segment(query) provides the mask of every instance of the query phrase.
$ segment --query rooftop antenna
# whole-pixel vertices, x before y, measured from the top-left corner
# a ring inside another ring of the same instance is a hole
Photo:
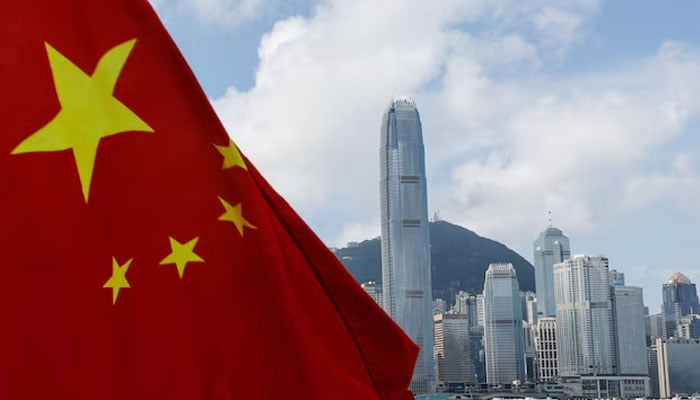
[[[552,212],[550,209],[548,212],[548,227],[551,228],[552,228]]]

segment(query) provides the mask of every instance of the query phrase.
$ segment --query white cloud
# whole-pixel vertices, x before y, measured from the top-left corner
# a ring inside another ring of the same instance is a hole
[[[534,22],[537,29],[546,37],[550,44],[558,45],[563,44],[568,44],[578,39],[583,17],[573,12],[563,10],[550,7],[538,11],[535,15]]]
[[[423,120],[428,165],[430,213],[439,207],[443,218],[503,241],[521,250],[527,250],[538,226],[544,226],[546,210],[554,210],[559,222],[572,234],[595,230],[595,221],[659,201],[682,202],[652,194],[683,189],[690,195],[684,204],[692,207],[699,186],[692,162],[676,161],[681,167],[668,176],[643,169],[648,153],[681,135],[690,118],[698,114],[700,58],[696,48],[673,42],[663,44],[657,53],[610,70],[552,79],[547,70],[548,62],[566,53],[566,49],[582,37],[586,19],[598,10],[597,1],[550,3],[545,9],[538,1],[504,2],[420,1],[327,0],[319,5],[311,18],[293,17],[280,22],[261,40],[255,86],[244,93],[233,88],[213,103],[235,141],[270,181],[313,226],[319,216],[337,215],[338,232],[319,232],[333,245],[373,237],[378,230],[378,173],[379,127],[381,114],[393,95],[414,94]],[[643,189],[645,196],[631,195]]]
[[[676,155],[672,162],[671,171],[666,173],[641,174],[628,178],[621,189],[621,203],[625,209],[639,209],[650,205],[667,204],[672,204],[679,208],[685,214],[700,219],[700,175],[693,164],[697,156],[689,153],[682,153]]]
[[[496,109],[502,121],[483,121],[484,126],[496,126],[493,144],[485,150],[490,156],[484,161],[468,159],[453,169],[453,188],[448,207],[441,206],[443,213],[488,235],[497,235],[525,250],[534,228],[542,225],[545,210],[557,210],[562,224],[571,233],[584,233],[599,229],[601,219],[611,223],[620,216],[643,208],[662,197],[670,204],[698,210],[700,181],[683,156],[674,162],[681,169],[670,175],[660,175],[654,172],[640,173],[650,153],[680,134],[689,117],[700,112],[700,86],[693,77],[700,72],[700,55],[678,44],[665,43],[654,57],[628,64],[618,70],[574,77],[537,86],[523,85],[511,91],[511,98]],[[484,91],[499,92],[498,84],[492,84]],[[501,218],[505,209],[513,212],[512,218]],[[486,107],[493,110],[498,104]]]
[[[259,51],[260,60],[254,88],[244,94],[231,88],[226,97],[215,102],[216,107],[235,140],[279,190],[307,216],[313,208],[332,202],[339,209],[374,209],[378,201],[373,189],[378,186],[378,127],[382,112],[394,94],[413,93],[420,86],[438,75],[446,49],[446,33],[439,28],[454,17],[438,7],[428,7],[427,3],[417,10],[397,2],[364,2],[339,2],[320,6],[311,20],[296,17],[278,23],[262,40]]]

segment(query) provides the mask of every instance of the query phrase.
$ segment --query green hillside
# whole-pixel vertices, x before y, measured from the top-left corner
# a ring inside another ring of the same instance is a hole
[[[482,237],[467,229],[444,221],[430,222],[433,297],[439,297],[453,302],[455,292],[462,290],[474,293],[482,291],[485,272],[490,263],[501,262],[512,263],[517,272],[520,289],[534,291],[534,268],[530,263],[514,251],[499,242]],[[381,281],[381,254],[379,237],[371,240],[366,240],[356,245],[335,250],[335,253],[358,282]]]

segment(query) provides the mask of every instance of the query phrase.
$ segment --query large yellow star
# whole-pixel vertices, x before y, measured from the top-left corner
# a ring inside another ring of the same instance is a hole
[[[243,217],[242,212],[242,205],[243,204],[239,203],[232,207],[227,201],[220,197],[218,198],[225,210],[225,213],[218,218],[219,220],[224,221],[232,222],[236,227],[242,238],[243,236],[243,231],[244,227],[252,229],[256,229],[256,226],[253,225]]]
[[[112,288],[113,305],[116,303],[120,289],[123,288],[130,288],[130,285],[125,276],[133,259],[129,259],[125,264],[120,266],[115,257],[113,256],[112,275],[103,286],[103,288]]]
[[[202,258],[194,252],[194,248],[199,240],[199,236],[183,244],[171,237],[169,237],[171,249],[171,253],[160,262],[160,265],[171,264],[176,264],[180,279],[182,280],[187,263],[192,262],[205,262]]]
[[[239,151],[233,141],[230,138],[227,146],[221,146],[214,144],[214,146],[224,158],[223,163],[222,169],[228,169],[237,166],[247,170],[247,167]]]
[[[88,75],[72,62],[47,43],[45,45],[57,95],[61,108],[54,118],[40,129],[25,139],[13,150],[11,154],[72,150],[82,188],[84,199],[87,204],[97,150],[100,140],[105,137],[129,131],[153,132],[152,128],[112,95],[118,78],[137,39],[133,39],[116,46],[106,52],[99,61],[92,76]]]

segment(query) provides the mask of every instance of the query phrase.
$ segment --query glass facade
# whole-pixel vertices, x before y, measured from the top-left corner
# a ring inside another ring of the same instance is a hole
[[[665,337],[679,336],[676,333],[676,326],[682,317],[692,314],[696,314],[700,313],[700,307],[698,303],[698,298],[696,290],[696,285],[691,282],[686,276],[679,272],[675,272],[662,287],[662,292],[663,300],[662,311],[664,315],[665,329]]]
[[[677,394],[683,394],[687,395],[700,391],[700,368],[698,368],[698,360],[700,360],[700,339],[684,339],[676,338],[666,339],[658,338],[656,344],[660,394],[661,397],[669,398]]]
[[[415,393],[432,393],[435,389],[435,373],[433,355],[433,332],[429,229],[427,213],[427,198],[424,153],[420,117],[414,102],[409,99],[399,99],[392,102],[383,115],[381,127],[380,171],[381,247],[382,259],[383,306],[386,311],[420,348],[410,389]]]
[[[643,293],[642,288],[629,286],[611,286],[615,338],[616,374],[621,375],[644,375],[648,373],[645,331],[644,322],[644,316]]]
[[[511,384],[516,380],[523,382],[525,378],[524,353],[522,326],[522,309],[516,272],[511,264],[491,264],[486,272],[484,287],[484,343],[486,359],[486,370],[487,384]]]
[[[471,369],[470,354],[469,343],[470,345],[469,330],[467,316],[462,314],[439,314],[434,316],[435,328],[435,341],[438,377],[438,381],[446,388],[448,388],[455,384],[464,384],[468,382],[477,383],[474,377],[474,373]]]
[[[570,259],[570,245],[569,240],[560,229],[550,226],[540,234],[533,244],[536,285],[537,308],[538,314],[547,317],[554,317],[556,310],[554,298],[553,265],[564,261]]]

